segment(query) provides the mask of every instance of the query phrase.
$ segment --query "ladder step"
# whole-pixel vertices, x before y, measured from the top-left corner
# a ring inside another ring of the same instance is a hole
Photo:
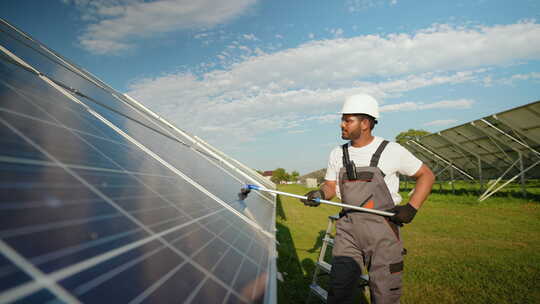
[[[323,240],[323,241],[328,243],[329,245],[333,246],[334,244],[334,239],[330,237],[328,237],[326,236]]]
[[[332,268],[330,264],[324,261],[318,261],[317,264],[317,266],[325,272],[328,273],[330,273],[331,269]]]
[[[369,275],[367,274],[362,274],[360,277],[360,286],[367,286],[369,283]]]
[[[327,301],[327,295],[328,297],[327,291],[320,286],[316,284],[311,284],[310,287],[311,292],[312,292],[325,302]]]

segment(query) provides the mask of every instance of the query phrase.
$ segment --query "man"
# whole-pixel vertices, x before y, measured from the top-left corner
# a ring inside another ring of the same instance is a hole
[[[366,93],[348,97],[343,105],[341,125],[342,138],[351,142],[333,150],[330,155],[324,183],[319,190],[311,191],[305,195],[309,198],[301,201],[308,206],[318,206],[314,199],[319,198],[328,200],[337,195],[346,204],[381,210],[388,210],[396,215],[390,218],[351,209],[343,209],[336,224],[336,233],[327,303],[352,303],[354,294],[361,272],[361,265],[366,265],[370,276],[369,284],[372,304],[398,303],[401,295],[403,262],[403,247],[400,239],[398,226],[411,222],[430,192],[435,177],[430,169],[411,153],[400,145],[372,135],[372,131],[379,117],[378,102]],[[399,174],[411,176],[416,179],[415,191],[406,205],[397,205],[402,201],[399,192]]]

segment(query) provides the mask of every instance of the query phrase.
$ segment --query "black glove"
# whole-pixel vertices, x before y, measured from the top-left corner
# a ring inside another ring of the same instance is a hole
[[[407,204],[405,205],[401,205],[397,206],[387,211],[394,213],[394,216],[393,216],[389,219],[396,224],[401,226],[406,223],[410,223],[413,219],[417,212],[417,209],[412,206],[413,205]]]
[[[324,199],[325,195],[323,191],[319,189],[320,190],[313,190],[305,194],[305,197],[306,195],[307,199],[301,199],[301,203],[302,201],[306,206],[315,207],[319,206],[320,204],[320,202],[316,202],[315,199],[319,198],[320,199]]]

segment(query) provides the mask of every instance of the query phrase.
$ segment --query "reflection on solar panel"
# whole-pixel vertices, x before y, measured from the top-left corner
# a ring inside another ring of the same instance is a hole
[[[540,178],[540,100],[532,103],[486,117],[455,127],[425,136],[416,141],[412,140],[406,143],[412,152],[432,167],[438,169],[440,175],[446,174],[460,176],[465,179],[479,180],[482,187],[485,179],[497,180],[487,188],[480,200],[487,198],[510,182],[520,178],[524,192],[526,178]],[[496,185],[503,179],[507,180],[502,185]]]
[[[75,66],[2,20],[0,27],[0,303],[178,303],[275,303],[275,201],[272,195],[253,193],[244,201],[238,200],[238,190],[248,182],[272,187],[256,173],[202,141],[174,127],[132,99],[117,92],[87,72]]]

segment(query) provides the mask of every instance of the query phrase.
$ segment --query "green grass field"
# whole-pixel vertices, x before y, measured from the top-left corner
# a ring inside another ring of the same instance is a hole
[[[534,194],[528,199],[498,195],[478,204],[476,194],[465,191],[458,195],[433,193],[418,214],[413,223],[402,228],[402,237],[409,254],[405,255],[404,292],[401,303],[520,303],[540,303],[540,203]],[[278,303],[305,303],[309,293],[309,287],[321,245],[321,240],[328,223],[328,216],[338,212],[338,208],[326,205],[314,208],[306,207],[296,199],[280,196],[278,200],[277,213],[278,265],[279,271],[283,274],[284,282],[278,282]],[[310,190],[300,185],[281,185],[278,190],[302,194]],[[318,303],[317,299],[313,296],[310,303]]]

